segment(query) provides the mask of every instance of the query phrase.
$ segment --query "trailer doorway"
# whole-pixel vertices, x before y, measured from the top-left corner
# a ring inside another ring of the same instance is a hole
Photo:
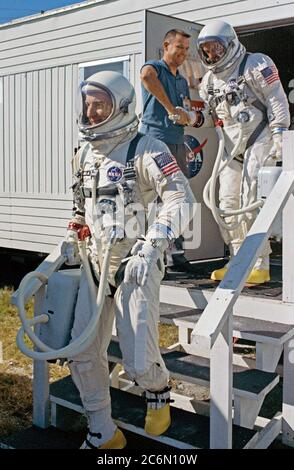
[[[241,31],[237,29],[238,35],[248,52],[260,52],[270,56],[277,66],[283,86],[289,102],[291,117],[291,128],[294,128],[294,43],[294,18],[293,23],[287,25],[271,27],[271,28],[265,26],[263,30],[259,25],[255,31],[253,26],[250,27],[250,31],[244,31],[245,27]]]
[[[191,261],[199,261],[218,258],[222,258],[225,253],[224,243],[218,228],[210,210],[205,205],[203,199],[203,189],[208,179],[211,175],[215,159],[217,153],[218,143],[216,132],[213,128],[196,129],[188,126],[184,132],[190,137],[195,138],[197,147],[201,149],[197,154],[199,166],[195,175],[189,179],[190,186],[195,196],[197,203],[197,210],[194,218],[194,222],[184,234],[185,242],[184,241],[185,256]],[[181,29],[189,33],[191,37],[188,57],[184,67],[180,71],[186,78],[189,85],[191,98],[195,100],[199,99],[198,88],[199,77],[201,77],[200,72],[203,72],[197,51],[196,43],[198,35],[204,25],[179,18],[161,14],[146,10],[144,20],[144,43],[143,48],[144,56],[143,60],[158,59],[162,56],[162,44],[165,33],[174,28]]]

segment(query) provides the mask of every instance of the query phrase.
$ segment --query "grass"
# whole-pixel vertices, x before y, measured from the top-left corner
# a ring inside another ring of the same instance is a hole
[[[16,345],[15,339],[21,323],[18,317],[17,309],[10,304],[10,298],[13,291],[9,288],[4,288],[0,290],[0,338],[3,348],[3,364],[0,363],[0,436],[7,435],[28,426],[32,423],[32,375],[33,373],[32,360],[26,356],[22,354]],[[50,377],[53,381],[68,374],[68,370],[57,365],[50,365]],[[33,301],[30,301],[26,307],[28,317],[32,316],[33,312]]]
[[[0,363],[0,436],[8,435],[32,424],[32,377],[33,371],[31,359],[22,354],[16,345],[15,339],[21,323],[18,317],[17,309],[11,305],[10,300],[13,290],[7,287],[0,290],[0,340],[3,346],[3,364]],[[159,325],[160,337],[160,347],[166,347],[177,341],[177,328],[172,326]],[[50,366],[50,379],[52,382],[69,374],[67,366],[61,367],[52,363]],[[33,312],[33,303],[31,300],[26,307],[28,316],[32,316]]]

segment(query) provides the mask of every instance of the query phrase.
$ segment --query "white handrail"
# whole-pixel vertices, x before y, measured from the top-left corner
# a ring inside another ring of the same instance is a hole
[[[48,278],[57,270],[61,267],[65,260],[65,256],[60,253],[62,253],[61,248],[63,242],[61,242],[45,259],[38,267],[35,271],[42,274]],[[27,286],[24,293],[24,299],[25,303],[37,292],[42,285],[42,281],[36,278],[34,278]],[[17,301],[19,293],[18,289],[11,295],[11,302],[13,305],[17,305]]]
[[[294,189],[294,170],[293,166],[294,136],[293,131],[289,131],[284,138],[283,148],[285,152],[283,170],[277,182],[246,237],[239,251],[232,261],[226,275],[212,296],[200,319],[193,330],[191,339],[192,353],[197,354],[198,348],[210,350],[210,396],[211,400],[210,411],[210,448],[232,448],[232,393],[233,389],[232,382],[232,359],[233,347],[232,342],[233,328],[232,324],[233,308],[245,284],[247,277],[261,253],[271,233],[271,228],[276,218],[288,204]],[[285,427],[286,432],[292,431],[289,435],[293,435],[294,422],[292,409],[287,413],[287,408],[283,406],[283,412],[290,424]],[[287,403],[293,403],[293,387],[286,394]],[[290,373],[294,369],[289,366],[289,360],[286,353],[286,363]],[[294,375],[289,373],[284,376]]]
[[[218,286],[196,325],[192,333],[192,339],[191,344],[195,346],[195,354],[199,346],[207,348],[211,348],[232,311],[234,305],[245,284],[247,277],[261,253],[270,235],[272,226],[276,218],[287,202],[294,189],[294,171],[282,171],[281,175],[247,235],[237,254],[232,260],[229,268],[223,280]]]

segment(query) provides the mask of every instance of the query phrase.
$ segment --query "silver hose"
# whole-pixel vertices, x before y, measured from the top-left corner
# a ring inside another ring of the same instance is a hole
[[[232,151],[228,159],[224,162],[222,161],[225,147],[225,141],[223,131],[221,127],[217,125],[216,130],[219,140],[219,146],[216,159],[211,176],[204,187],[203,194],[203,198],[206,205],[211,211],[216,222],[219,226],[228,231],[235,230],[241,224],[245,217],[246,213],[253,211],[261,207],[263,204],[262,200],[253,202],[236,210],[223,210],[217,207],[215,198],[216,190],[216,185],[217,179],[226,166],[239,154],[239,149],[243,139],[242,127],[240,125],[240,130],[237,142]],[[234,216],[239,216],[236,222],[228,224],[224,220],[225,217],[231,217]]]
[[[88,348],[95,338],[98,324],[103,307],[105,298],[105,292],[108,285],[108,275],[111,251],[111,246],[109,243],[106,248],[101,271],[101,276],[97,296],[95,294],[92,277],[89,266],[89,262],[87,258],[86,252],[83,248],[81,252],[84,268],[89,282],[91,276],[91,281],[89,284],[90,293],[94,307],[94,314],[86,328],[80,336],[68,345],[58,350],[51,349],[36,336],[31,327],[39,323],[44,323],[48,321],[48,316],[44,314],[34,318],[33,320],[27,320],[24,305],[24,294],[27,283],[36,277],[44,283],[47,282],[47,277],[38,272],[33,272],[26,275],[19,286],[19,295],[17,301],[17,306],[22,323],[22,326],[17,335],[16,341],[18,346],[23,353],[32,358],[38,360],[51,360],[61,358],[73,357],[79,354]],[[34,351],[26,346],[24,339],[26,333],[36,347],[42,351]]]

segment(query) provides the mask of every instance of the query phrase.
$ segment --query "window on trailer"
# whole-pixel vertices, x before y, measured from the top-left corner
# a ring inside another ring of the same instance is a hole
[[[129,78],[129,60],[130,60],[129,56],[123,56],[125,57],[120,57],[103,60],[95,61],[79,64],[79,77],[80,81],[86,80],[88,78],[92,75],[98,72],[103,71],[114,71],[118,72],[122,74],[127,78]]]

